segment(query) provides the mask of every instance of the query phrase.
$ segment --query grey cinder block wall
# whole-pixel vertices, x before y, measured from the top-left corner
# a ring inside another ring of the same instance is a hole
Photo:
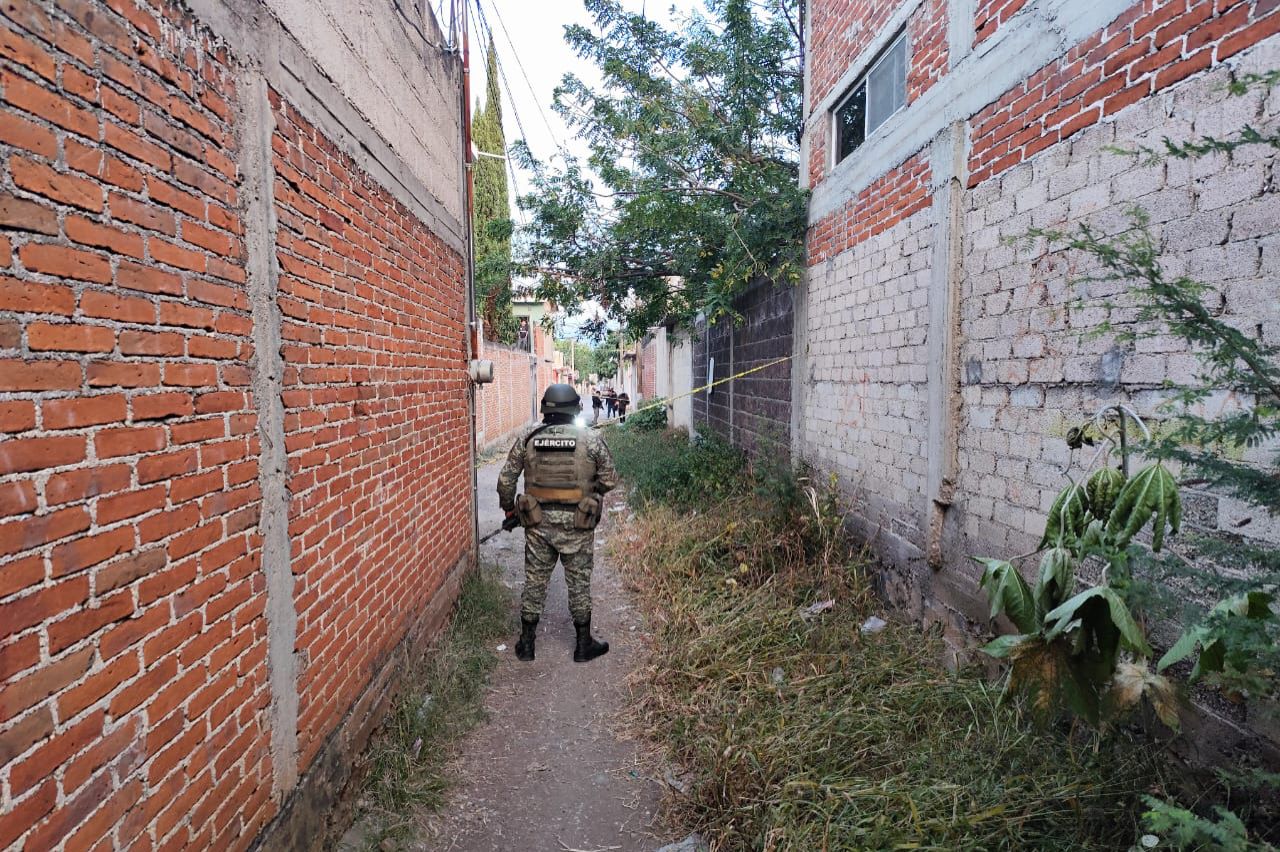
[[[836,476],[853,510],[852,523],[881,561],[884,593],[913,617],[939,625],[958,654],[989,629],[972,555],[1008,556],[1033,550],[1069,459],[1065,431],[1106,404],[1123,402],[1152,417],[1172,384],[1194,382],[1198,360],[1180,341],[1159,337],[1121,344],[1114,334],[1096,334],[1107,320],[1121,328],[1138,320],[1122,285],[1078,284],[1086,260],[1038,242],[1010,243],[1033,227],[1067,229],[1086,222],[1109,234],[1124,229],[1134,203],[1148,211],[1167,269],[1221,285],[1221,312],[1271,343],[1280,343],[1280,211],[1275,150],[1258,146],[1195,161],[1148,162],[1109,150],[1236,131],[1246,123],[1274,128],[1280,118],[1280,92],[1227,97],[1224,86],[1241,74],[1280,69],[1280,7],[1263,2],[1166,4],[1159,7],[1127,0],[960,0],[866,5],[814,0],[809,5],[803,181],[811,188],[807,279],[794,296],[793,456]],[[834,153],[834,116],[884,50],[902,35],[907,45],[903,106],[841,160]],[[1280,542],[1280,523],[1230,498],[1189,490],[1190,527]],[[708,419],[723,420],[723,408],[711,404]]]
[[[791,362],[779,360],[792,356],[794,345],[794,287],[762,281],[749,288],[733,303],[738,318],[725,317],[711,324],[702,319],[692,329],[693,388],[753,370],[755,371],[692,396],[692,415],[695,428],[709,430],[753,452],[763,449],[789,451],[791,438]]]

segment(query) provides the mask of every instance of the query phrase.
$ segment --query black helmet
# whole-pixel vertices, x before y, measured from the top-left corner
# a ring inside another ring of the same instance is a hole
[[[577,392],[570,384],[557,383],[549,386],[543,396],[540,410],[542,414],[557,413],[565,413],[575,415],[581,412],[580,398]]]

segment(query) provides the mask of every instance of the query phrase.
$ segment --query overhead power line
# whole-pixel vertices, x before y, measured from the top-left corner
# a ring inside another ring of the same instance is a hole
[[[495,0],[492,4],[494,16],[497,20],[522,76],[553,142],[557,150],[564,150],[544,108],[533,86],[529,75],[521,59],[520,54],[513,41],[502,17]],[[483,19],[482,0],[476,0],[477,6],[481,8],[481,15]]]
[[[511,108],[511,112],[517,127],[527,146],[528,135],[524,128],[517,105],[504,71],[501,57],[498,53],[493,33],[479,6],[479,0],[475,0],[476,14],[471,16],[472,3],[467,2],[465,8],[469,18],[475,22],[478,30],[482,29],[488,36],[490,43],[494,43],[495,57],[498,69],[499,84],[506,92]],[[520,190],[515,169],[510,157],[503,151],[514,197],[519,198]],[[516,211],[522,225],[528,225],[523,211],[517,203]]]
[[[523,126],[512,90],[506,76],[501,57],[496,57],[499,75],[499,81],[502,87],[506,92],[511,105],[513,116],[522,138],[528,143],[528,135]],[[489,41],[495,45],[495,56],[496,54],[496,44],[494,40],[494,35],[479,5],[479,0],[475,0],[477,27],[487,34]],[[467,8],[469,12],[472,6],[469,2]]]

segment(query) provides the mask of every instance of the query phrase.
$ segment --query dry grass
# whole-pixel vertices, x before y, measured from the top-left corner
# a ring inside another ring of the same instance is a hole
[[[1136,833],[1137,796],[1149,787],[1153,761],[1120,734],[1105,738],[1037,728],[999,700],[999,690],[973,673],[952,674],[940,667],[941,641],[911,626],[896,624],[865,638],[858,628],[878,608],[858,558],[846,548],[834,500],[796,485],[764,488],[774,496],[763,498],[758,487],[728,489],[734,495],[697,513],[652,501],[613,538],[614,556],[630,566],[631,580],[655,632],[652,663],[635,684],[636,721],[691,778],[687,792],[673,799],[674,820],[705,832],[717,850],[972,849],[1127,849]],[[633,446],[619,455],[625,474],[628,456],[651,466],[662,457],[661,437],[649,449]],[[802,615],[803,608],[830,599],[835,605],[813,618]]]

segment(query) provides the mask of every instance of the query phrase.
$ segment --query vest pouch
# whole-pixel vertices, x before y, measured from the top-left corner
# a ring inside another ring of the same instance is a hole
[[[517,497],[516,509],[523,526],[528,527],[536,526],[542,522],[543,515],[541,506],[537,499],[527,494],[522,494]]]
[[[581,499],[577,505],[574,517],[574,528],[581,530],[594,530],[601,520],[602,501],[598,497],[588,496]]]

